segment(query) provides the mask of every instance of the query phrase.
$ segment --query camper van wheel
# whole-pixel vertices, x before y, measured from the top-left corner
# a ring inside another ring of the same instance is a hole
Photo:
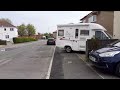
[[[65,48],[66,52],[69,53],[73,50],[70,48],[72,47],[68,46],[66,47]]]

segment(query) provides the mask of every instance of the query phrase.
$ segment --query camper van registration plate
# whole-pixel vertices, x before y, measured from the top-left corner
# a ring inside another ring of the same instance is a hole
[[[96,62],[96,59],[94,57],[90,56],[89,55],[89,59],[93,61],[94,62]]]

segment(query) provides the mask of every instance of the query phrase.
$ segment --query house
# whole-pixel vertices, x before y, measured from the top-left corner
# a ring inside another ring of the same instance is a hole
[[[56,40],[57,34],[57,30],[53,32],[53,38],[55,38]]]
[[[1,40],[12,41],[13,37],[18,37],[18,33],[17,28],[13,25],[5,21],[1,21],[0,19],[0,38]]]
[[[81,19],[79,19],[83,22],[81,23],[97,23],[101,25],[106,28],[108,33],[112,36],[115,36],[113,34],[115,33],[113,32],[114,26],[114,11],[92,11],[92,12],[85,16]]]

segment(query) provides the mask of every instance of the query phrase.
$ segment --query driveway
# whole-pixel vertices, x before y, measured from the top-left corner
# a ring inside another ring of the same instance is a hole
[[[20,44],[10,46],[6,47],[2,47],[0,53],[0,79],[45,79],[47,75],[51,59],[52,59],[53,53],[55,46],[47,46],[46,44],[46,40],[40,40],[38,41],[32,42]]]
[[[87,63],[83,61],[82,56],[85,54],[80,52],[67,53],[63,50],[57,47],[55,53],[53,61],[53,63],[51,72],[50,79],[119,79],[118,77],[114,75],[109,73],[109,72],[102,71],[94,67],[89,63],[87,61]]]

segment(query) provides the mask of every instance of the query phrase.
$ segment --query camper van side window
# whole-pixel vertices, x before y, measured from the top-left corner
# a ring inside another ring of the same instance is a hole
[[[75,38],[78,38],[78,32],[79,32],[77,28],[75,31]]]
[[[64,36],[64,30],[58,30],[58,36]]]
[[[89,36],[89,30],[81,30],[80,33],[80,35],[87,36]]]

